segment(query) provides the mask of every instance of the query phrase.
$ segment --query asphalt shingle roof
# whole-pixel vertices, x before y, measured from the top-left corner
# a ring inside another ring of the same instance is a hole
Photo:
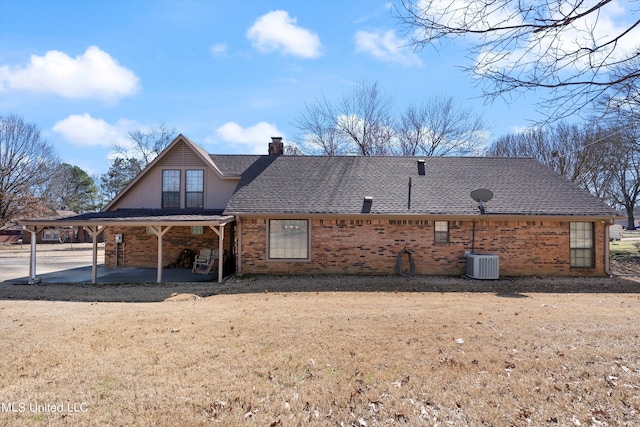
[[[221,155],[209,154],[210,157],[224,176],[240,176],[256,162],[267,156],[255,155]]]
[[[459,157],[425,157],[424,175],[420,175],[416,157],[296,156],[229,156],[211,156],[218,167],[226,173],[242,174],[242,178],[224,213],[319,214],[359,214],[366,210],[363,197],[372,196],[369,215],[478,215],[478,204],[470,196],[472,189],[489,188],[495,197],[484,205],[488,214],[520,215],[553,215],[610,217],[616,215],[614,210],[534,159],[521,158]]]

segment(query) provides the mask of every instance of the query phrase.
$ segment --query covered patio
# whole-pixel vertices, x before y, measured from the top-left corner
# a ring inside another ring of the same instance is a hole
[[[90,213],[67,217],[50,217],[20,220],[20,224],[25,231],[32,234],[30,253],[28,284],[37,283],[36,273],[37,267],[36,235],[46,227],[64,227],[73,226],[82,227],[91,234],[93,247],[92,268],[92,276],[91,283],[97,283],[98,273],[97,253],[98,249],[98,238],[109,227],[115,226],[124,227],[146,227],[148,231],[157,237],[157,254],[156,283],[163,283],[163,236],[171,229],[175,227],[191,227],[196,226],[209,228],[218,236],[218,254],[224,254],[225,226],[234,222],[234,217],[222,215],[220,211],[201,210],[185,212],[185,211],[154,209],[120,209],[115,211]],[[218,282],[222,282],[224,275],[224,256],[218,256]]]

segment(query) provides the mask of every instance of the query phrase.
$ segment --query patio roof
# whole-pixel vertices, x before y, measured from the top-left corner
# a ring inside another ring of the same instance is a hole
[[[25,226],[110,226],[114,225],[129,226],[145,226],[154,225],[167,226],[214,225],[224,225],[234,221],[234,217],[230,215],[223,215],[221,210],[183,209],[117,209],[119,210],[80,214],[72,216],[54,216],[37,218],[21,219],[18,224]]]
[[[158,237],[158,253],[157,282],[162,283],[162,237],[171,227],[207,226],[218,235],[219,253],[223,254],[224,226],[235,221],[234,216],[230,215],[223,215],[221,210],[185,209],[119,209],[112,211],[106,211],[82,214],[71,216],[55,216],[20,220],[19,224],[27,231],[32,233],[31,254],[29,280],[30,284],[36,282],[36,240],[35,235],[45,227],[70,226],[82,226],[91,233],[93,242],[93,252],[92,283],[97,283],[97,236],[110,226],[140,227],[147,227]],[[218,262],[218,280],[222,282],[223,274],[223,257],[220,255]]]

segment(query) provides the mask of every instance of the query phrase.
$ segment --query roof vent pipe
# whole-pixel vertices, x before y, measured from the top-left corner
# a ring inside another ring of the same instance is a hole
[[[268,154],[271,155],[283,155],[284,153],[284,144],[282,141],[282,137],[271,137],[272,141],[272,142],[269,143],[268,150]]]
[[[418,171],[418,175],[420,175],[424,176],[425,174],[425,160],[423,159],[418,159],[417,162]]]

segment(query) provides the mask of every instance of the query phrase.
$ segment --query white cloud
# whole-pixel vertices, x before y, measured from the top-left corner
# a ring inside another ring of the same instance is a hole
[[[321,45],[319,37],[314,33],[306,29],[296,25],[297,19],[290,17],[287,11],[277,10],[268,13],[258,18],[253,25],[247,32],[247,36],[257,50],[263,53],[268,53],[274,51],[280,51],[281,53],[304,58],[315,58],[321,55]]]
[[[216,57],[225,56],[226,56],[227,52],[227,45],[224,43],[215,43],[210,49],[212,55]]]
[[[116,60],[96,46],[91,46],[83,54],[73,58],[63,52],[55,50],[49,51],[43,56],[32,55],[28,64],[24,67],[12,67],[5,65],[0,68],[0,90],[20,90],[41,93],[51,93],[68,98],[94,98],[110,101],[115,101],[123,97],[133,95],[140,89],[139,78],[130,70],[120,65]]]
[[[405,66],[418,65],[422,64],[419,58],[411,51],[410,42],[404,39],[397,37],[394,30],[389,30],[385,32],[377,31],[369,32],[361,30],[356,32],[355,37],[356,51],[367,53],[378,59],[388,62],[392,62],[401,64]]]
[[[123,119],[118,120],[115,125],[110,124],[103,120],[94,118],[87,113],[76,115],[71,115],[62,120],[55,123],[52,130],[61,135],[69,142],[75,145],[84,146],[103,146],[107,147],[117,144],[124,146],[129,146],[130,142],[128,136],[129,131],[141,127],[134,121]]]
[[[216,129],[216,135],[224,141],[239,145],[248,153],[255,154],[267,154],[268,144],[271,141],[271,137],[280,136],[285,137],[277,128],[275,124],[264,122],[260,122],[254,125],[245,128],[234,122],[229,122]]]

